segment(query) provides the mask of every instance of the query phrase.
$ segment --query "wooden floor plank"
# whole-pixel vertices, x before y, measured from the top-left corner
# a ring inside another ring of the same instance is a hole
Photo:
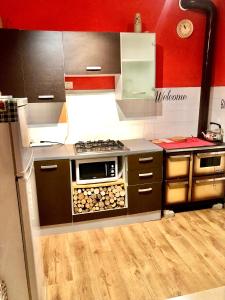
[[[150,222],[141,223],[115,227],[42,237],[43,258],[45,275],[47,279],[47,290],[48,300],[160,300],[213,288],[225,285],[225,210],[203,210],[191,212],[179,213],[173,218]]]

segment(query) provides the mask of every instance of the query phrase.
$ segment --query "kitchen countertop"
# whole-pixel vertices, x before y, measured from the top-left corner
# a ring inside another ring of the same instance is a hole
[[[73,144],[66,144],[64,145],[60,144],[48,146],[33,147],[34,157],[35,161],[45,160],[66,159],[83,159],[97,157],[101,157],[122,156],[157,151],[163,151],[163,149],[157,145],[154,144],[147,140],[143,139],[133,139],[129,140],[122,140],[122,142],[128,149],[120,151],[103,152],[95,153],[90,153],[92,152],[81,154],[76,152]]]

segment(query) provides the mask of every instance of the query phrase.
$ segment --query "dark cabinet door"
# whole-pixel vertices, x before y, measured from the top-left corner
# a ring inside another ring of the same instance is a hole
[[[50,31],[20,31],[20,39],[22,54],[23,69],[25,85],[25,92],[29,102],[61,102],[65,101],[64,72],[62,37],[62,32]]]
[[[14,97],[25,97],[24,89],[24,85],[22,69],[20,50],[19,35],[19,31],[17,30],[4,29],[0,29],[0,45],[1,43],[0,50],[0,90],[3,95],[11,95]]]
[[[161,210],[162,204],[161,193],[162,185],[161,181],[156,183],[146,184],[140,185],[128,186],[128,210],[129,214],[143,212],[159,210]]]
[[[65,69],[65,73],[68,75],[87,75],[110,74],[118,74],[121,72],[120,63],[120,33],[92,32],[63,32],[63,45],[64,49]]]
[[[70,160],[49,160],[47,161],[39,161],[35,162],[35,171],[37,191],[38,203],[39,214],[40,220],[40,225],[51,225],[64,223],[68,223],[72,222],[71,194],[70,173]]]

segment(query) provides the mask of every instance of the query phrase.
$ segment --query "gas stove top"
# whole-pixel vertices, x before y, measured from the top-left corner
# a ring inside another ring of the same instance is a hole
[[[79,141],[74,145],[77,152],[77,153],[81,153],[100,152],[111,152],[128,150],[121,141],[117,140],[118,141],[107,139],[109,140],[86,141],[88,142]]]

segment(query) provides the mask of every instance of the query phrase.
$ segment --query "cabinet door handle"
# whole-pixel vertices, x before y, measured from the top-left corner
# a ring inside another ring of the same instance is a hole
[[[174,156],[169,156],[168,158],[171,160],[181,159],[186,158],[190,158],[190,155],[178,155]]]
[[[49,99],[54,99],[54,95],[40,95],[39,94],[38,99],[42,100]]]
[[[58,165],[44,165],[46,166],[42,165],[41,168],[41,170],[46,170],[57,169],[58,167]]]
[[[148,177],[153,176],[153,172],[149,172],[151,173],[141,173],[140,172],[139,177]]]
[[[201,158],[215,156],[225,155],[225,151],[220,151],[218,152],[213,152],[201,153],[197,153],[197,157]]]
[[[100,66],[87,66],[86,69],[86,71],[99,71],[103,68]]]
[[[133,95],[136,95],[143,94],[143,95],[147,93],[145,91],[141,91],[139,92],[132,92]]]
[[[145,189],[138,189],[139,194],[140,193],[143,193],[152,191],[152,188],[147,188]]]
[[[181,182],[169,182],[168,185],[169,187],[174,188],[184,186],[189,184],[189,182],[187,181],[183,181]]]
[[[225,177],[219,177],[221,178],[216,178],[206,179],[200,180],[196,180],[196,184],[204,183],[218,181],[224,181],[225,179]]]
[[[139,158],[139,162],[146,162],[153,161],[154,158],[152,157],[147,157],[145,158]]]

